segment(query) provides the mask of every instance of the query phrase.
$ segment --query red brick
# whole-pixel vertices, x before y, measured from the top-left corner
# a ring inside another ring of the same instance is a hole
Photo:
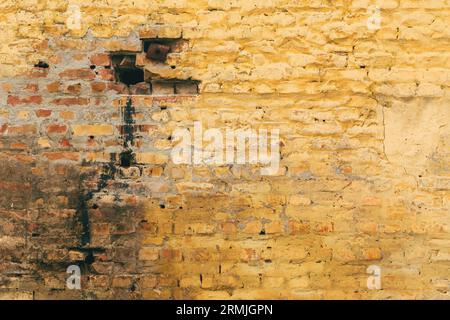
[[[6,124],[2,124],[0,127],[0,134],[6,133],[8,128],[8,125]]]
[[[58,98],[53,100],[52,103],[58,105],[64,105],[68,106],[75,105],[86,105],[89,103],[89,99],[87,98],[73,97],[69,97],[71,98]]]
[[[41,104],[43,99],[42,98],[41,96],[31,96],[29,100],[31,102],[29,103],[36,104]]]
[[[73,94],[79,94],[81,91],[81,84],[77,83],[78,84],[72,84],[68,85],[65,89],[65,92]]]
[[[50,116],[52,112],[51,110],[43,109],[39,109],[35,111],[36,116],[39,117],[48,117]]]
[[[18,191],[31,188],[31,186],[29,183],[25,183],[25,184],[13,182],[5,181],[0,181],[0,189],[5,189],[9,190]]]
[[[98,74],[100,78],[101,79],[106,81],[110,81],[114,80],[114,75],[113,70],[109,69],[103,69],[98,71]]]
[[[67,126],[65,125],[55,124],[51,124],[47,126],[47,129],[48,133],[65,133],[67,130]]]
[[[47,90],[48,92],[53,93],[58,92],[60,87],[60,82],[56,81],[54,82],[53,82],[47,85]]]
[[[108,54],[99,54],[92,56],[90,59],[91,64],[99,66],[109,66],[110,64],[110,58]]]
[[[106,104],[108,100],[108,98],[104,95],[100,95],[102,96],[93,96],[91,99],[92,102],[93,100],[93,104],[97,106],[101,106]]]
[[[14,106],[16,105],[23,104],[41,104],[43,99],[42,98],[41,96],[35,96],[21,97],[9,95],[7,99],[7,103]]]
[[[22,125],[8,126],[6,132],[7,130],[7,134],[12,135],[21,135],[36,134],[37,130],[37,129],[36,125],[32,124],[24,124],[26,125]]]
[[[15,143],[13,143],[11,144],[11,148],[15,149],[19,149],[24,150],[28,147],[26,144],[19,142]]]
[[[28,72],[27,76],[31,78],[43,78],[47,76],[48,74],[48,68],[36,68],[38,67],[34,68],[29,72]]]
[[[61,139],[61,141],[59,143],[61,147],[70,147],[71,145],[70,141],[69,140],[64,138],[65,139]]]
[[[13,158],[18,161],[24,162],[31,163],[36,161],[36,158],[33,156],[22,154],[16,154],[18,155],[14,155]]]
[[[112,82],[108,83],[108,89],[111,90],[115,91],[120,94],[126,93],[127,91],[127,86],[121,83],[110,83]]]
[[[75,79],[91,79],[95,78],[95,73],[90,69],[69,69],[60,73],[59,76],[64,78]]]
[[[38,90],[38,85],[36,84],[27,84],[25,88],[25,90],[30,91],[28,92],[36,93]]]
[[[93,92],[101,92],[105,90],[106,88],[106,84],[103,82],[94,82],[92,83],[91,84],[91,88]]]

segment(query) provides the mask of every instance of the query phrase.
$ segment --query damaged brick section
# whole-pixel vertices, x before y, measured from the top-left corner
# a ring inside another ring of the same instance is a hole
[[[49,49],[55,57],[48,60],[38,60],[31,71],[20,77],[2,79],[0,85],[5,107],[1,109],[0,144],[1,155],[0,208],[0,253],[4,258],[0,265],[0,297],[9,297],[12,293],[24,298],[139,298],[152,296],[164,272],[151,269],[141,248],[143,239],[155,229],[155,223],[148,220],[146,211],[165,208],[164,194],[169,191],[169,185],[162,176],[168,161],[166,146],[170,141],[170,134],[163,127],[169,116],[168,105],[181,105],[198,94],[198,81],[173,77],[151,76],[142,62],[148,63],[144,50],[151,51],[152,62],[174,71],[167,63],[171,55],[180,53],[182,40],[158,40],[157,46],[141,39],[106,40],[92,39],[51,41]],[[82,271],[82,290],[66,290],[66,268],[73,264],[80,266]],[[152,256],[158,260],[161,242]]]
[[[111,54],[112,65],[114,69],[114,72],[116,80],[117,81],[126,85],[134,85],[138,83],[142,83],[144,80],[144,71],[140,68],[136,67],[136,56],[132,54]]]
[[[110,56],[111,64],[114,71],[116,81],[124,84],[128,86],[129,94],[138,95],[194,95],[198,94],[198,87],[199,81],[188,79],[177,78],[176,64],[168,64],[172,60],[177,60],[174,58],[187,48],[187,41],[182,39],[155,38],[153,39],[142,39],[142,46],[143,52],[113,52]]]

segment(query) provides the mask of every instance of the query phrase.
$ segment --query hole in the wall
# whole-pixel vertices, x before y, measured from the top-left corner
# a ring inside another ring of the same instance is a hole
[[[123,167],[127,168],[131,166],[134,162],[134,155],[132,151],[130,150],[124,150],[120,155],[120,165]]]
[[[119,73],[118,77],[118,81],[123,83],[127,85],[133,85],[144,81],[144,74],[143,70],[139,69],[135,68],[137,69],[129,69],[121,70]]]
[[[111,66],[114,70],[115,80],[128,86],[129,88],[128,93],[131,95],[149,95],[149,94],[162,96],[173,95],[198,95],[200,81],[189,79],[165,78],[147,71],[140,65],[136,65],[137,60],[141,57],[138,52],[115,52],[110,54],[111,62]],[[142,39],[142,47],[147,59],[155,61],[159,63],[164,63],[169,53],[181,53],[186,47],[187,41],[182,39],[155,38],[157,39]],[[176,65],[166,65],[164,68],[176,69]]]
[[[113,67],[114,67],[116,81],[123,83],[127,85],[133,85],[144,81],[144,71],[140,68],[136,67],[135,63],[136,63],[136,54],[113,54],[111,57]]]
[[[46,62],[40,60],[39,62],[34,65],[34,67],[43,68],[49,68],[49,64]]]

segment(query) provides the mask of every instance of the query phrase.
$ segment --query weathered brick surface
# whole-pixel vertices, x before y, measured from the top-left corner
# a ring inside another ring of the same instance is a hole
[[[450,298],[450,189],[449,28],[450,2],[445,0],[313,1],[267,0],[129,1],[79,1],[81,18],[79,28],[70,27],[67,1],[21,1],[0,2],[0,194],[0,298],[35,299],[56,298],[253,298],[331,299],[338,298]],[[173,129],[191,126],[196,119],[211,128],[279,127],[281,140],[281,168],[276,176],[261,176],[256,165],[201,166],[174,165],[169,157]],[[139,84],[129,89],[115,81],[109,55],[115,52],[138,52],[137,61],[155,80],[146,88]],[[141,38],[184,38],[174,43],[164,65],[144,58]],[[68,290],[65,285],[66,267],[75,263],[82,267],[82,290]],[[382,290],[368,290],[366,268],[374,263],[382,268]],[[376,4],[381,8],[381,29],[367,28],[367,7]]]

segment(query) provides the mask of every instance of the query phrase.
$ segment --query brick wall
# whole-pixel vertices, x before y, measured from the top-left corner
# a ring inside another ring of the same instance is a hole
[[[449,298],[450,270],[450,189],[449,28],[450,2],[446,0],[312,1],[267,0],[217,1],[213,0],[141,1],[67,1],[24,0],[1,2],[0,38],[0,298],[144,298],[148,299],[187,298],[279,298],[302,299],[368,298]],[[262,176],[256,165],[176,165],[171,161],[172,133],[176,128],[191,128],[194,121],[201,121],[205,128],[274,128],[280,130],[281,168],[275,176]],[[146,81],[126,86],[117,78],[119,56],[130,56]],[[146,56],[149,40],[171,45],[166,61],[157,63]],[[82,270],[82,290],[66,289],[67,266],[77,264]],[[372,264],[382,268],[382,290],[368,290],[366,268]],[[376,5],[380,6],[381,26],[375,29],[368,27],[369,7]]]

